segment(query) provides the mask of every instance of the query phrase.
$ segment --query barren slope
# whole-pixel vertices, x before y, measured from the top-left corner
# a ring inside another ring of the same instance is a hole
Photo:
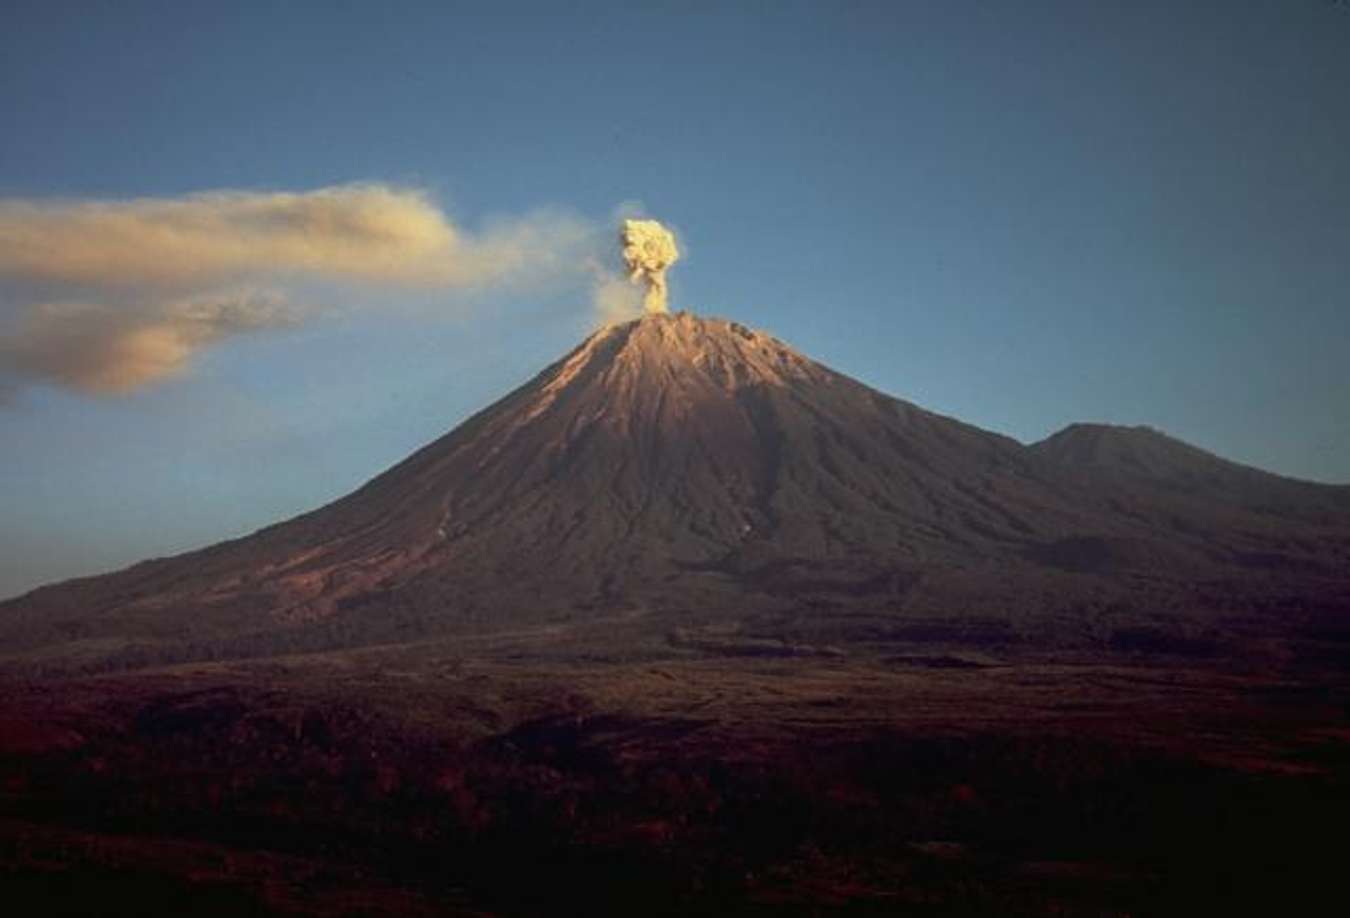
[[[1240,467],[1151,432],[1077,425],[1031,448],[877,392],[808,359],[765,333],[684,313],[607,326],[527,384],[344,499],[243,539],[105,576],[49,587],[0,606],[0,636],[11,651],[66,645],[70,653],[125,654],[128,639],[157,654],[227,655],[407,639],[429,634],[497,630],[631,612],[702,620],[762,613],[791,618],[815,608],[832,634],[844,617],[1026,621],[1063,629],[1065,615],[1086,607],[1184,613],[1197,583],[1218,582],[1232,595],[1246,595],[1225,578],[1260,570],[1254,596],[1306,594],[1338,604],[1345,600],[1350,551],[1346,489],[1290,481]]]

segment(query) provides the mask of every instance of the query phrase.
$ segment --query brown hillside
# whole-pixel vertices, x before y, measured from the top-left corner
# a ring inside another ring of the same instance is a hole
[[[104,576],[48,587],[0,606],[3,644],[22,660],[67,656],[84,660],[232,656],[411,639],[429,634],[472,633],[624,614],[658,615],[658,629],[737,622],[756,615],[824,641],[850,640],[937,619],[979,622],[978,631],[1010,640],[1099,641],[1143,612],[1209,625],[1214,612],[1283,603],[1303,617],[1346,602],[1350,577],[1350,515],[1346,489],[1292,481],[1225,461],[1150,430],[1077,424],[1032,448],[884,395],[801,355],[778,340],[735,323],[683,313],[606,326],[525,385],[337,503],[241,539]]]

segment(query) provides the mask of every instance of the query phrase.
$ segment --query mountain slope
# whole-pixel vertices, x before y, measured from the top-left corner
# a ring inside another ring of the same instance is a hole
[[[1333,522],[1350,512],[1350,487],[1322,485],[1287,478],[1231,462],[1148,427],[1124,427],[1100,424],[1073,424],[1029,448],[1036,454],[1060,466],[1095,478],[1160,490],[1213,503],[1224,503],[1258,512],[1312,521]]]
[[[1314,572],[1350,567],[1345,536],[1350,515],[1350,487],[1323,485],[1286,478],[1226,460],[1147,427],[1122,427],[1098,424],[1074,424],[1029,448],[1034,455],[1046,462],[1066,487],[1078,487],[1088,505],[1100,513],[1129,516],[1177,540],[1203,544],[1218,558],[1241,568]]]
[[[531,381],[350,495],[326,507],[236,541],[101,577],[49,587],[0,606],[0,634],[11,648],[76,643],[96,655],[130,638],[186,654],[256,652],[496,629],[638,609],[687,618],[846,609],[887,616],[1055,617],[1087,596],[1135,596],[1158,602],[1158,592],[1261,559],[1289,559],[1295,576],[1317,573],[1319,589],[1344,592],[1334,567],[1350,557],[1343,489],[1293,482],[1238,467],[1156,434],[1076,427],[1031,447],[893,399],[814,362],[769,336],[726,321],[677,313],[606,327]],[[1119,579],[1130,570],[1148,573],[1147,585]]]

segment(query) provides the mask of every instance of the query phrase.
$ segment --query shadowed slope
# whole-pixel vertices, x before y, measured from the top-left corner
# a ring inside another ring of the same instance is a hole
[[[1283,477],[1223,459],[1147,427],[1123,427],[1095,424],[1075,424],[1030,447],[1030,451],[1050,464],[1066,486],[1079,488],[1089,505],[1101,512],[1129,516],[1160,531],[1173,533],[1174,540],[1203,544],[1214,557],[1240,567],[1314,573],[1350,569],[1350,487],[1315,484]]]
[[[1074,424],[1031,446],[1032,451],[1061,467],[1102,479],[1161,489],[1173,494],[1278,515],[1331,522],[1350,513],[1350,487],[1316,484],[1283,477],[1229,461],[1147,427],[1126,427],[1098,424]]]

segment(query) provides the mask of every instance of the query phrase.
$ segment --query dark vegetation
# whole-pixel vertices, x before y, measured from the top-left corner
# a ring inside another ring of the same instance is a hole
[[[0,774],[0,858],[9,888],[66,913],[107,913],[518,914],[846,913],[851,914],[1154,914],[1198,909],[1241,913],[1309,907],[1335,890],[1342,828],[1350,814],[1350,688],[1318,655],[1346,644],[1336,632],[1305,637],[1319,650],[1280,672],[1243,672],[1191,662],[1145,640],[1124,655],[1092,660],[1005,655],[957,645],[893,645],[906,653],[823,657],[695,653],[685,646],[649,663],[559,663],[542,634],[470,647],[431,644],[8,686]]]

